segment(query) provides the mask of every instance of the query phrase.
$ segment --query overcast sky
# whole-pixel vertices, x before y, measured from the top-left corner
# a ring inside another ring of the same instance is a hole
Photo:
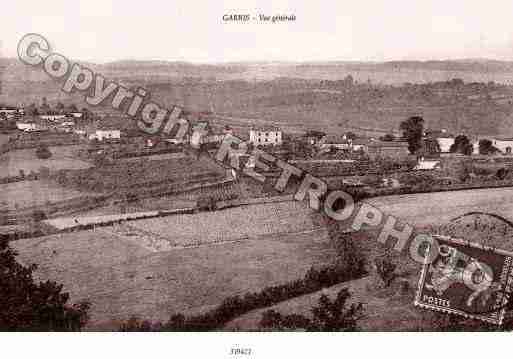
[[[31,32],[40,33],[49,39],[53,49],[70,58],[100,62],[124,59],[164,60],[201,62],[256,61],[266,60],[279,61],[351,60],[368,61],[486,58],[513,60],[513,0],[507,0],[310,0],[306,1],[258,0],[168,0],[164,1],[148,0],[82,0],[11,0],[3,1],[0,13],[0,53],[5,56],[15,56],[17,43],[24,34]],[[295,14],[297,20],[292,23],[264,24],[252,22],[244,24],[223,23],[222,16],[230,13],[257,15]]]

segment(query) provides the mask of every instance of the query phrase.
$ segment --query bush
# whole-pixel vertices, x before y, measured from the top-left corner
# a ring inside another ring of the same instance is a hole
[[[508,173],[508,171],[504,168],[500,168],[496,173],[496,178],[499,180],[503,180],[507,177]]]
[[[123,324],[119,329],[123,331],[136,330],[154,330],[150,328],[158,328],[163,331],[207,331],[220,328],[233,319],[252,310],[266,307],[302,295],[312,293],[327,287],[360,277],[366,273],[364,257],[355,245],[351,237],[343,233],[337,222],[333,221],[330,226],[329,234],[337,249],[337,260],[333,264],[317,268],[312,267],[308,270],[303,278],[284,284],[266,287],[259,292],[251,292],[241,296],[234,296],[226,298],[218,307],[203,314],[187,317],[179,313],[173,315],[167,323],[163,324],[157,323],[149,325],[143,321],[133,320]],[[343,301],[340,297],[337,301]]]
[[[36,153],[37,158],[42,159],[48,159],[53,156],[52,155],[52,154],[48,147],[44,145],[42,145],[37,148]]]
[[[89,304],[84,302],[74,305],[68,305],[69,295],[62,292],[62,285],[50,281],[35,283],[33,276],[34,266],[24,267],[16,261],[16,253],[9,247],[6,239],[2,238],[0,242],[0,294],[2,298],[0,305],[0,331],[78,331],[85,325],[88,317]]]
[[[38,221],[40,221],[48,219],[48,218],[45,212],[41,210],[35,210],[32,215],[33,220],[37,222]]]
[[[323,295],[319,298],[318,305],[311,309],[312,317],[311,319],[305,316],[298,314],[283,315],[273,310],[269,310],[263,313],[260,323],[261,328],[276,330],[296,330],[319,331],[353,331],[357,330],[357,322],[362,316],[364,306],[360,303],[351,305],[347,308],[347,301],[351,296],[347,288],[343,288],[338,292],[337,297],[332,301],[328,296]]]
[[[145,331],[158,329],[164,331],[208,331],[222,327],[231,320],[249,311],[266,307],[302,295],[312,293],[326,287],[332,286],[339,283],[353,279],[364,274],[363,269],[359,272],[348,270],[348,266],[338,264],[322,267],[318,269],[310,268],[302,279],[279,285],[267,287],[259,292],[246,293],[243,297],[238,296],[228,297],[216,308],[203,314],[187,317],[182,314],[174,314],[166,324],[151,323],[134,319],[122,324],[120,328],[121,331]]]
[[[377,273],[379,277],[382,281],[386,288],[389,286],[395,277],[396,265],[391,262],[390,260],[381,258],[376,258],[374,261],[375,268]]]

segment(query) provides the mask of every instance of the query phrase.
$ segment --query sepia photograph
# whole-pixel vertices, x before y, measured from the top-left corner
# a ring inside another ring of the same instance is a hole
[[[337,1],[223,1],[19,0],[2,3],[0,22],[0,340],[13,345],[13,355],[34,338],[31,357],[50,347],[78,351],[80,356],[141,356],[257,358],[357,355],[384,356],[382,350],[401,344],[417,349],[435,341],[443,352],[453,346],[446,335],[454,335],[463,348],[472,338],[498,349],[513,329],[513,31],[513,3],[507,0]],[[342,353],[341,345],[357,348]]]

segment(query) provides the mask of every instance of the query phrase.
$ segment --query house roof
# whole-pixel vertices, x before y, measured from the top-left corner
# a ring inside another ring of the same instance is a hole
[[[250,131],[269,132],[277,132],[282,130],[278,127],[269,125],[269,126],[250,127]]]
[[[326,134],[324,132],[315,130],[308,130],[305,134],[304,136],[309,137],[319,138],[319,139],[324,137]]]
[[[456,137],[452,134],[446,131],[438,130],[428,130],[426,131],[426,135],[427,137],[436,138],[453,138]]]
[[[324,143],[330,144],[349,144],[350,142],[341,135],[327,135],[322,139],[324,139]]]
[[[367,139],[362,139],[358,138],[352,141],[353,146],[354,145],[368,145],[372,142],[371,141]]]
[[[408,142],[400,141],[375,141],[368,144],[372,147],[391,148],[407,148],[408,146]]]
[[[440,160],[421,160],[423,161],[419,161],[415,168],[415,169],[424,170],[430,170],[440,167]]]

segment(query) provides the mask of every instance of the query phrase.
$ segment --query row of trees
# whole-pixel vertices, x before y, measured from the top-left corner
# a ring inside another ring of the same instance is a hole
[[[424,138],[424,119],[419,116],[413,116],[402,122],[401,121],[400,128],[403,132],[403,137],[407,140],[410,153],[415,154],[426,152],[431,154],[440,152],[440,148],[438,142],[433,138]],[[466,155],[471,155],[473,152],[473,145],[466,135],[457,135],[449,150],[452,153],[460,153]],[[497,153],[499,150],[493,146],[492,140],[482,139],[479,142],[479,153],[483,155],[488,155]],[[381,139],[389,141],[394,140],[393,135],[386,135]]]
[[[451,146],[449,151],[452,153],[460,153],[466,155],[471,155],[473,152],[473,145],[470,141],[467,136],[463,135],[457,135],[454,142]],[[478,141],[479,154],[484,155],[490,155],[500,152],[495,146],[494,148],[492,141],[488,139],[482,139]]]
[[[82,108],[80,111],[77,106],[73,103],[67,106],[66,106],[60,101],[53,107],[48,103],[45,97],[43,97],[41,105],[37,106],[35,103],[31,103],[26,110],[26,114],[32,116],[36,116],[46,114],[52,115],[53,114],[62,114],[74,112],[83,112],[83,119],[86,120],[90,118],[92,114],[87,108]]]

